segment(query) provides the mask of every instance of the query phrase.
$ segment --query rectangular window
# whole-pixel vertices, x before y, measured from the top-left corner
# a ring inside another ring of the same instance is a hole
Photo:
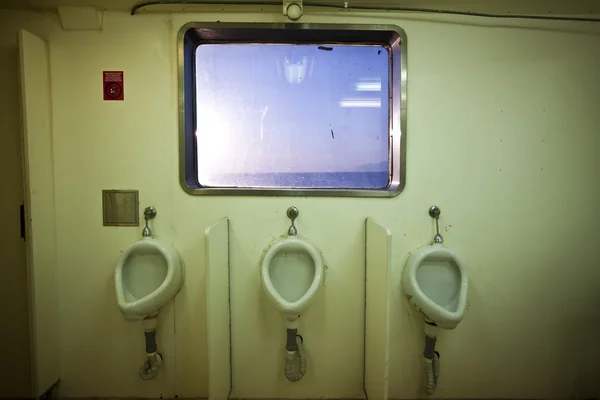
[[[277,25],[273,27],[262,25],[198,24],[182,28],[180,40],[180,85],[181,173],[183,189],[194,194],[237,194],[363,196],[394,196],[404,187],[404,158],[402,153],[405,134],[404,96],[405,72],[404,36],[398,28],[328,25]]]

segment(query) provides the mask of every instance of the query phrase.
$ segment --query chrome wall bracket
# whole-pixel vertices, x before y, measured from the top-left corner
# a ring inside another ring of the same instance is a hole
[[[150,219],[152,219],[156,217],[157,213],[157,211],[155,207],[151,206],[146,208],[145,208],[144,212],[145,226],[142,232],[142,236],[145,237],[150,237],[152,236],[152,232],[148,224]]]
[[[437,243],[442,244],[443,242],[443,238],[439,232],[439,217],[441,213],[441,212],[440,208],[434,205],[434,206],[430,207],[429,211],[429,215],[430,217],[435,219],[436,229],[436,235],[434,236],[433,243]]]
[[[299,210],[294,206],[292,206],[287,209],[287,215],[291,220],[291,225],[288,230],[288,235],[297,235],[297,230],[294,224],[295,220],[298,216],[299,214]]]

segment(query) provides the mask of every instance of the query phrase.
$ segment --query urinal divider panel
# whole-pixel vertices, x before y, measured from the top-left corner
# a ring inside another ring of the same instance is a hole
[[[367,399],[388,400],[388,388],[390,335],[391,259],[391,231],[368,217],[365,222],[365,304],[364,371],[364,391]]]

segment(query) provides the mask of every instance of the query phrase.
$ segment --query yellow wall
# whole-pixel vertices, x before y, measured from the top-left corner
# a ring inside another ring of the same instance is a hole
[[[598,27],[564,23],[503,26],[479,19],[424,20],[386,13],[357,16],[333,13],[303,17],[303,22],[395,23],[406,30],[409,42],[407,184],[403,194],[393,199],[196,197],[185,194],[178,184],[176,59],[175,34],[187,21],[281,21],[279,14],[207,13],[186,15],[105,13],[103,32],[53,32],[49,38],[54,130],[56,206],[62,357],[62,394],[66,396],[202,396],[207,394],[207,366],[203,230],[223,216],[230,219],[234,396],[267,398],[282,397],[357,397],[362,395],[364,294],[364,218],[372,216],[393,231],[390,384],[391,398],[423,398],[422,319],[409,307],[399,289],[402,266],[410,251],[430,241],[433,227],[426,210],[434,203],[442,208],[441,228],[447,243],[465,259],[471,277],[469,309],[461,326],[439,338],[443,374],[434,397],[541,398],[592,397],[600,395],[595,363],[600,351],[597,335],[600,317],[600,266],[594,254],[600,192],[596,184],[600,163],[596,153],[600,145],[600,40]],[[144,355],[141,325],[124,321],[117,308],[112,278],[120,253],[141,234],[138,228],[102,228],[101,189],[140,189],[140,209],[151,204],[159,209],[153,231],[177,245],[187,267],[185,287],[160,317],[159,346],[165,355],[165,365],[155,382],[142,382],[136,374]],[[301,321],[310,368],[304,381],[292,385],[283,378],[284,328],[277,312],[262,295],[257,264],[264,246],[287,229],[286,208],[292,204],[301,209],[297,228],[323,250],[329,267],[325,288]],[[125,70],[125,102],[102,101],[101,71]]]

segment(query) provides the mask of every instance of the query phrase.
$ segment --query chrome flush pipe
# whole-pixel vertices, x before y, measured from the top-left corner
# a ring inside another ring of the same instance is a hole
[[[433,240],[433,243],[436,244],[436,243],[441,244],[443,243],[443,238],[441,234],[439,232],[439,217],[441,213],[441,212],[440,208],[434,205],[429,210],[429,215],[430,217],[435,219],[436,229],[436,233]]]
[[[299,210],[294,206],[292,206],[287,209],[287,215],[291,220],[291,225],[288,230],[288,235],[297,235],[297,229],[294,224],[295,220],[298,216],[299,214]]]
[[[155,207],[150,206],[150,207],[145,208],[144,212],[145,226],[143,229],[142,234],[143,237],[150,237],[152,236],[152,232],[148,224],[150,219],[152,219],[156,217],[157,211]]]

